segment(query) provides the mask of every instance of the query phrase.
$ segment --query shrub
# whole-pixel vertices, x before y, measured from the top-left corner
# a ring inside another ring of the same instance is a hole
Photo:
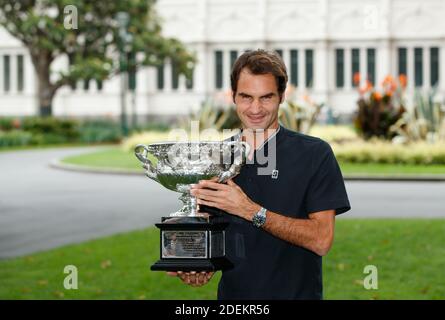
[[[74,142],[78,140],[79,136],[79,124],[76,120],[66,119],[60,119],[52,117],[30,117],[24,119],[22,123],[22,129],[36,135],[49,135],[48,141],[53,141]],[[61,138],[54,138],[58,136]]]
[[[20,130],[11,130],[6,132],[4,131],[0,131],[0,147],[4,147],[23,146],[28,145],[32,143],[32,138],[33,138],[31,133]]]
[[[21,124],[20,120],[16,118],[4,117],[0,117],[0,130],[3,131],[10,131],[16,129],[18,129],[17,130],[21,128]]]
[[[351,126],[343,125],[315,125],[310,128],[309,135],[318,137],[326,141],[330,142],[334,142],[341,143],[358,140],[359,138],[356,131]]]
[[[383,92],[379,92],[373,88],[373,86],[367,79],[365,88],[359,88],[360,98],[357,102],[358,108],[354,120],[354,125],[361,136],[365,139],[376,137],[384,139],[392,139],[395,135],[391,128],[402,116],[405,111],[403,104],[402,98],[404,87],[406,83],[406,79],[402,75],[398,84],[391,76],[387,76],[382,83]],[[353,80],[360,81],[356,75]]]
[[[445,143],[430,144],[423,142],[418,142],[405,145],[399,145],[384,141],[374,140],[366,142],[353,142],[345,144],[339,144],[333,143],[332,147],[339,162],[358,163],[408,164],[423,164],[421,165],[436,164],[445,165]]]
[[[83,122],[80,126],[80,142],[91,143],[118,142],[122,139],[122,134],[121,129],[119,124],[113,121],[105,120],[92,120]]]

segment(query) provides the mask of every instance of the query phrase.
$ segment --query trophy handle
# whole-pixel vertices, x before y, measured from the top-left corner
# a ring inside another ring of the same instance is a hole
[[[140,144],[136,146],[134,151],[136,156],[143,165],[143,168],[146,169],[146,176],[153,180],[158,181],[156,171],[155,171],[153,163],[151,161],[147,156],[149,152],[149,151],[146,145]]]
[[[230,145],[236,145],[241,144],[243,150],[242,151],[238,157],[235,157],[233,164],[230,166],[229,170],[223,172],[219,175],[218,180],[219,183],[225,182],[227,180],[232,178],[238,174],[242,163],[243,163],[243,158],[247,158],[249,154],[250,150],[250,145],[247,143],[243,141],[232,141],[227,143]]]

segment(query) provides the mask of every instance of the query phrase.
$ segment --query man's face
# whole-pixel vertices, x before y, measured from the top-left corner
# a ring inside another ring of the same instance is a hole
[[[257,75],[251,74],[248,69],[243,69],[240,74],[237,86],[237,91],[235,97],[235,101],[237,113],[242,123],[244,128],[254,129],[274,129],[278,127],[278,110],[280,102],[280,98],[278,94],[277,86],[275,78],[272,74]]]

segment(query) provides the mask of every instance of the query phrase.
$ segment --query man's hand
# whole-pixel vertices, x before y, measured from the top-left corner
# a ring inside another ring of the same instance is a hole
[[[203,180],[192,187],[191,192],[192,195],[197,197],[199,204],[215,207],[225,211],[228,213],[239,216],[249,221],[251,221],[254,214],[260,210],[261,206],[255,203],[243,192],[241,188],[230,179],[229,179],[226,184],[218,183],[211,180]]]
[[[168,272],[166,273],[170,276],[176,276],[180,278],[183,282],[194,287],[199,287],[204,285],[207,284],[212,277],[214,273],[215,272],[194,272],[196,271],[186,272],[178,271],[176,272]]]

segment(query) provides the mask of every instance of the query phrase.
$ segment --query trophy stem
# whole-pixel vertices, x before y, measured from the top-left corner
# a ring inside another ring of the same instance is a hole
[[[171,214],[170,216],[194,217],[197,217],[202,215],[198,213],[198,209],[197,198],[189,193],[185,192],[178,198],[183,202],[184,206],[179,211]]]
[[[197,210],[198,212],[197,203],[197,198],[194,196],[190,196],[190,216],[194,216],[193,217],[197,216]]]

